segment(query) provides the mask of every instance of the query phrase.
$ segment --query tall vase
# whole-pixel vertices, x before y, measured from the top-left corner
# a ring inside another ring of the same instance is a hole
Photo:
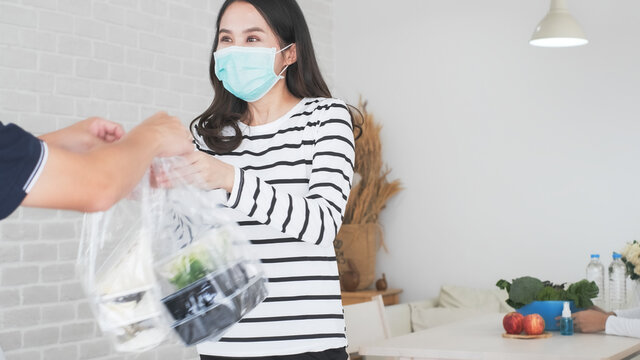
[[[334,246],[343,290],[362,290],[368,288],[374,281],[376,277],[375,270],[376,254],[382,242],[382,229],[378,223],[366,223],[364,224],[343,224],[338,233],[334,242]],[[354,284],[354,273],[357,273],[358,283]],[[349,288],[344,288],[347,283]]]

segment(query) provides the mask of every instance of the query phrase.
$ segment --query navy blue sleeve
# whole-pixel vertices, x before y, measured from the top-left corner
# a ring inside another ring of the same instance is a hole
[[[21,203],[33,184],[34,184],[46,159],[47,152],[44,143],[34,136],[13,124],[3,125],[0,121],[0,220],[10,215]]]

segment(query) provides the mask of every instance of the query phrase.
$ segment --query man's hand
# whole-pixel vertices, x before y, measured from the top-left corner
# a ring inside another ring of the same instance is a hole
[[[131,192],[147,170],[154,157],[159,156],[177,156],[193,151],[192,136],[178,119],[161,112],[156,114],[134,128],[125,137],[121,126],[100,118],[93,118],[82,121],[64,129],[42,136],[45,141],[50,142],[49,155],[40,177],[24,200],[22,205],[38,207],[70,209],[85,211],[104,211]],[[69,145],[73,145],[75,151],[69,151]]]
[[[183,155],[194,151],[193,139],[191,134],[180,121],[179,118],[169,115],[165,112],[161,111],[146,119],[131,132],[143,132],[153,137],[157,144],[157,151],[156,156],[165,157]]]
[[[106,143],[110,143],[118,140],[124,136],[125,132],[121,125],[98,117],[94,117],[83,121],[82,123],[86,122],[88,132],[96,138]]]
[[[40,139],[44,140],[47,144],[59,147],[70,151],[83,153],[91,150],[98,146],[116,141],[123,137],[125,132],[121,125],[99,117],[93,117],[86,119],[65,128],[40,136]]]

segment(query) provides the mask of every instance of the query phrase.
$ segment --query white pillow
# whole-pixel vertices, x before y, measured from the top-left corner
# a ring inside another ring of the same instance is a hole
[[[485,313],[490,312],[505,312],[514,311],[504,301],[509,297],[505,290],[497,289],[478,289],[449,285],[445,285],[441,287],[439,302],[439,306],[446,308],[462,308],[478,310]]]
[[[411,315],[413,331],[417,331],[466,319],[483,314],[483,312],[474,309],[462,308],[430,308],[412,307],[412,311]]]

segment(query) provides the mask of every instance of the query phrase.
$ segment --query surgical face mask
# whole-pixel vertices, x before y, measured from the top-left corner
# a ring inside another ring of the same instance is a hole
[[[224,88],[237,97],[248,102],[253,102],[262,98],[280,79],[285,78],[282,76],[288,65],[277,75],[274,71],[275,55],[289,48],[292,44],[289,45],[278,51],[274,48],[231,46],[218,51],[214,52],[215,66],[215,75],[223,84]]]

